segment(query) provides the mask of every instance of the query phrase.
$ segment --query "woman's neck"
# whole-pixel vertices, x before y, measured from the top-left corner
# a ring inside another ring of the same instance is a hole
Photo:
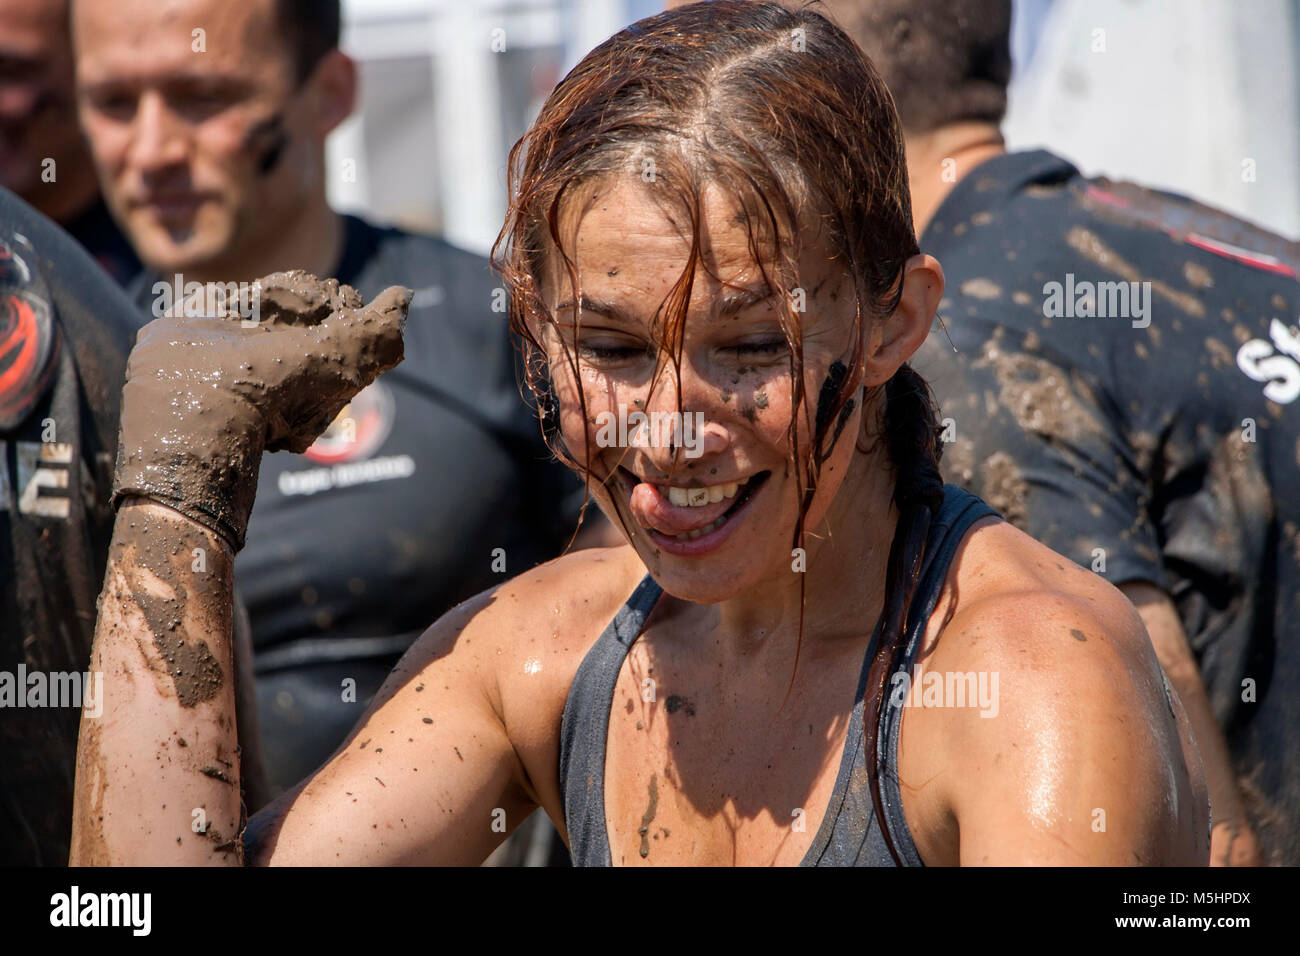
[[[802,574],[791,569],[734,598],[712,606],[717,616],[713,634],[740,655],[758,653],[775,642],[770,639],[800,633],[800,600],[803,604],[802,647],[853,640],[872,630],[883,605],[886,568],[898,515],[893,505],[894,476],[881,446],[869,453],[857,452],[851,459],[850,471],[823,520],[805,534],[806,568]]]

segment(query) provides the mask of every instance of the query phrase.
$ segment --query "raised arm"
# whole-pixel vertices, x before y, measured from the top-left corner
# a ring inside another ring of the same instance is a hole
[[[103,674],[102,713],[83,712],[75,789],[71,864],[181,864],[242,862],[240,774],[231,632],[233,555],[242,544],[263,450],[304,450],[353,394],[402,358],[401,331],[410,292],[390,288],[365,309],[354,291],[298,274],[278,274],[261,281],[257,313],[242,316],[161,318],[142,330],[129,362],[123,400],[114,498],[119,507],[92,652],[92,670]]]

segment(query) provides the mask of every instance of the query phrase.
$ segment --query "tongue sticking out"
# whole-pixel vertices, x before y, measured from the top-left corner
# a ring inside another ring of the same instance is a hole
[[[647,527],[669,536],[681,534],[707,526],[720,517],[736,502],[736,497],[728,498],[699,507],[675,506],[653,484],[643,482],[634,486],[629,503],[632,514],[643,527]]]

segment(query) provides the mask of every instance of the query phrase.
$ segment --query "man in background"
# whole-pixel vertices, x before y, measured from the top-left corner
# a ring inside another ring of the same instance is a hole
[[[172,0],[76,0],[73,15],[81,114],[110,207],[148,268],[133,290],[140,308],[160,315],[188,282],[241,283],[273,271],[299,268],[352,285],[367,299],[391,284],[415,288],[405,332],[405,361],[360,393],[305,455],[275,454],[264,459],[246,546],[236,561],[236,587],[252,614],[259,699],[269,775],[276,790],[292,786],[331,756],[401,654],[428,625],[459,601],[562,551],[575,527],[570,501],[578,481],[549,457],[535,419],[519,396],[506,318],[486,260],[436,238],[411,234],[335,213],[326,203],[325,137],[352,112],[356,95],[355,64],[339,50],[339,3],[316,0]]]
[[[88,147],[78,126],[67,0],[0,0],[0,184],[64,227],[117,282],[125,284],[139,271],[140,261],[108,213],[102,199]]]
[[[1300,863],[1300,572],[1300,346],[1296,246],[1184,197],[1083,177],[1069,162],[1045,151],[1007,154],[1000,134],[1010,70],[1010,0],[983,0],[955,5],[927,0],[827,0],[823,5],[865,49],[894,94],[907,140],[913,210],[922,249],[940,259],[948,279],[942,319],[913,363],[939,396],[944,418],[945,474],[987,499],[1022,529],[1116,584],[1133,600],[1194,727],[1211,792],[1214,864]]]

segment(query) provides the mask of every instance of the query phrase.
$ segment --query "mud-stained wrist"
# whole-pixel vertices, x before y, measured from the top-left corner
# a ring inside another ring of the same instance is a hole
[[[187,510],[173,503],[134,491],[120,491],[114,493],[113,504],[117,517],[129,516],[131,512],[149,512],[151,506],[156,509],[155,514],[182,525],[178,533],[198,531],[233,559],[239,549],[226,534],[212,522],[198,519]]]

